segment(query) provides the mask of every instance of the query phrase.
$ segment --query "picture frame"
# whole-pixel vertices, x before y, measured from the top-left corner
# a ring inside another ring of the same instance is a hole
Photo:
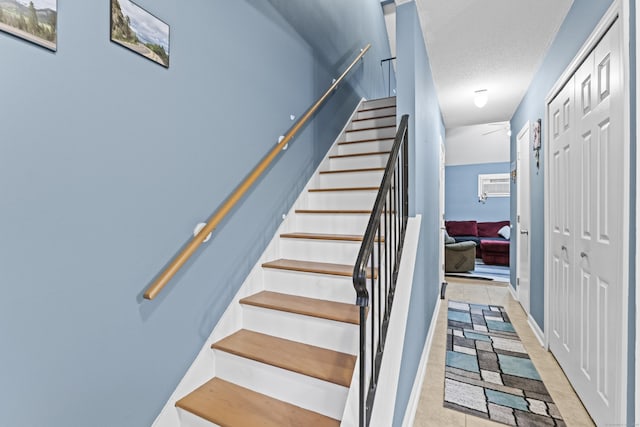
[[[536,161],[536,167],[539,171],[540,162],[539,158],[540,156],[540,152],[542,144],[541,131],[541,120],[539,117],[534,123],[533,127],[533,131],[532,148],[534,152]]]
[[[111,41],[148,59],[164,67],[169,69],[170,57],[170,29],[169,25],[130,0],[111,0],[111,10],[110,35]]]
[[[54,52],[57,51],[57,0],[2,0],[0,3],[0,31],[21,39],[25,40]]]

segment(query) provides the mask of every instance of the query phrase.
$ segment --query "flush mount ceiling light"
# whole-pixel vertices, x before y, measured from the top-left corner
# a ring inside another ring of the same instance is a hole
[[[488,91],[485,89],[481,90],[478,90],[474,92],[474,103],[478,108],[482,108],[487,104],[488,100]]]

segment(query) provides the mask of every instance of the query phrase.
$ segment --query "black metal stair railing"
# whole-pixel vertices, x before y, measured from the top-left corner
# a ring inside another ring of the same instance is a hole
[[[401,120],[368,224],[354,269],[353,282],[357,295],[356,303],[360,308],[360,348],[359,385],[360,389],[359,416],[359,425],[363,427],[369,425],[376,391],[395,291],[407,224],[409,209],[408,186],[408,115],[403,115]]]

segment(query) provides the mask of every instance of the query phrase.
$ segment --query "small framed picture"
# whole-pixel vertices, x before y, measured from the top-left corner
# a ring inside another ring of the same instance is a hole
[[[533,128],[533,137],[532,144],[533,150],[535,154],[536,163],[536,167],[539,171],[540,164],[540,160],[541,138],[541,119],[537,119],[534,123]]]
[[[541,119],[539,119],[534,123],[533,128],[533,150],[536,151],[540,150],[541,146]]]
[[[169,25],[164,22],[129,0],[111,0],[111,40],[116,43],[169,69]]]
[[[0,30],[38,45],[53,51],[57,51],[57,0],[8,0],[6,1],[0,1]]]

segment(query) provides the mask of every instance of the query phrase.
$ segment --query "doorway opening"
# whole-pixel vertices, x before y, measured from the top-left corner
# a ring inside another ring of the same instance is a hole
[[[510,201],[511,177],[510,150],[510,137],[511,131],[509,122],[498,122],[447,129],[446,136],[445,179],[445,207],[444,212],[445,224],[445,272],[448,276],[472,278],[503,283],[510,283],[512,261],[510,259],[512,230]]]

